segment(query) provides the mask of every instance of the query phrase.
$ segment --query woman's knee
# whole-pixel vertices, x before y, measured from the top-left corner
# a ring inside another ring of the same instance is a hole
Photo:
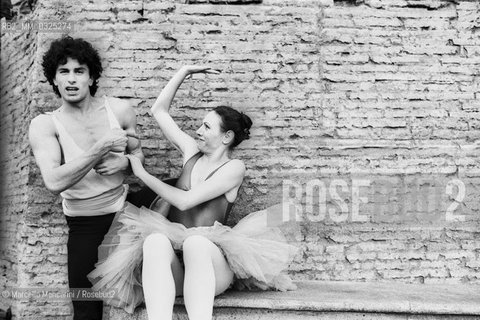
[[[147,236],[143,244],[143,253],[144,257],[148,256],[165,254],[166,253],[170,254],[171,251],[173,251],[170,240],[164,235],[159,233],[155,233]]]
[[[206,257],[209,256],[209,253],[213,246],[216,246],[210,240],[203,236],[199,235],[193,235],[186,238],[183,243],[183,250],[184,258],[188,259],[189,256],[202,256]]]

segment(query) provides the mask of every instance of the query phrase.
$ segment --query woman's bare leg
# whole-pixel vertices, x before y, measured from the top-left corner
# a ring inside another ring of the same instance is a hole
[[[148,236],[145,240],[143,246],[143,257],[142,278],[143,288],[148,318],[150,320],[171,320],[173,311],[175,296],[182,294],[183,288],[183,268],[175,254],[170,241],[165,235],[157,233]]]
[[[220,249],[213,243],[203,236],[195,235],[187,238],[183,244],[183,255],[185,266],[184,293],[185,306],[190,320],[211,320],[212,318],[214,297],[228,289],[233,280],[234,275]]]

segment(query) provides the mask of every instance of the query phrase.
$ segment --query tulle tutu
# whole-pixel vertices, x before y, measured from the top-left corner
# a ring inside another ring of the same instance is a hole
[[[113,222],[111,227],[99,249],[99,260],[95,268],[88,276],[93,285],[93,290],[101,292],[105,302],[110,305],[123,308],[129,313],[133,313],[134,309],[143,302],[143,293],[141,283],[142,248],[145,238],[151,233],[161,233],[169,238],[175,250],[181,250],[183,242],[186,238],[192,235],[202,235],[209,239],[221,249],[235,275],[234,286],[239,289],[281,290],[279,291],[294,290],[295,286],[289,277],[281,272],[287,268],[297,251],[296,247],[286,243],[284,236],[276,225],[280,224],[282,219],[277,219],[280,212],[285,208],[282,204],[249,214],[241,220],[232,229],[217,222],[212,227],[201,227],[187,228],[181,224],[170,222],[163,214],[168,211],[169,205],[165,202],[160,205],[160,212],[153,211],[144,207],[139,208],[127,202],[125,209],[118,213]]]

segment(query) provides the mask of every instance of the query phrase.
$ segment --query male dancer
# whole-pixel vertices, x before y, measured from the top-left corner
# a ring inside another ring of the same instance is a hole
[[[127,190],[123,184],[125,172],[130,166],[125,152],[144,160],[140,144],[135,134],[136,120],[135,113],[127,101],[108,97],[94,97],[102,68],[98,53],[91,44],[83,40],[64,37],[53,42],[43,57],[43,67],[45,76],[55,92],[62,100],[62,105],[53,112],[37,116],[30,124],[29,137],[32,149],[47,189],[54,193],[60,193],[63,199],[62,205],[69,229],[68,248],[68,278],[70,288],[90,288],[91,284],[87,278],[87,274],[92,271],[98,258],[97,250],[110,226],[115,213],[123,208]],[[74,319],[101,319],[103,302],[99,301],[73,301]]]

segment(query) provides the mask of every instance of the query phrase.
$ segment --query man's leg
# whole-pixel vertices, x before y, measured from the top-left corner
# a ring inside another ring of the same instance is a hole
[[[92,285],[86,275],[93,270],[94,266],[98,259],[98,248],[102,241],[110,226],[115,214],[109,214],[104,216],[82,217],[66,217],[69,228],[69,235],[67,247],[68,253],[68,274],[69,286],[71,289],[80,288],[91,288]],[[103,311],[103,301],[97,301],[73,300],[74,316],[74,320],[101,320]]]

